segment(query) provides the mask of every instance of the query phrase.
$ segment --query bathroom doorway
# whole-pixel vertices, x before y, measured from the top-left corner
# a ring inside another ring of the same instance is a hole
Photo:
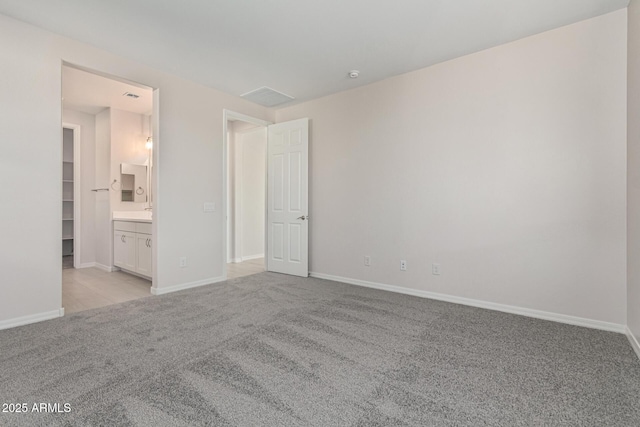
[[[150,295],[155,262],[155,240],[153,222],[153,202],[157,181],[153,158],[157,156],[157,107],[158,97],[157,90],[147,86],[63,62],[62,68],[63,146],[62,184],[63,254],[73,254],[73,266],[68,261],[62,272],[62,298],[65,314],[122,302]]]

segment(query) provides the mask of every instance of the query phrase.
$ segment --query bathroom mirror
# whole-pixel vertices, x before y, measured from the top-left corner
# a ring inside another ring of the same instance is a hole
[[[147,182],[147,166],[144,165],[121,163],[121,202],[129,202],[144,203],[148,201]]]

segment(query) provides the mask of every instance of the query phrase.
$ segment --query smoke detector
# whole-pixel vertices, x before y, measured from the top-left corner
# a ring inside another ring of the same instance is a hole
[[[357,70],[353,70],[348,73],[348,74],[351,79],[355,79],[359,77],[359,71]]]

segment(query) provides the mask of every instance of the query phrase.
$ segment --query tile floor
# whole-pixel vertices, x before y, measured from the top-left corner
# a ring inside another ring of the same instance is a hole
[[[118,271],[110,273],[96,268],[74,269],[63,269],[62,302],[66,314],[77,312],[123,302],[144,297],[150,296],[151,281]]]
[[[65,314],[96,308],[149,296],[152,282],[120,271],[109,273],[96,268],[79,269],[69,268],[63,270],[63,289],[62,300]],[[251,275],[265,271],[264,258],[260,258],[239,263],[228,263],[227,268],[228,279]]]
[[[67,255],[62,257],[62,268],[65,269],[74,268],[74,256],[72,255]]]
[[[234,279],[232,278],[242,277],[255,274],[266,271],[264,258],[260,258],[237,263],[227,263],[227,275],[228,279]]]

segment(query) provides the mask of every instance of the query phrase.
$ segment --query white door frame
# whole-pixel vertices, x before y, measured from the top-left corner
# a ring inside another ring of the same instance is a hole
[[[159,208],[161,199],[159,190],[160,174],[159,150],[161,141],[159,124],[160,118],[160,89],[152,87],[153,91],[152,106],[152,118],[151,123],[152,143],[151,178],[150,196],[152,203],[152,234],[151,239],[152,255],[152,286],[150,291],[152,295],[157,287],[159,282],[158,278],[159,250],[160,233],[158,232],[161,215],[159,215]]]
[[[73,209],[74,234],[73,238],[74,268],[80,268],[81,262],[81,252],[82,248],[81,241],[81,158],[81,125],[63,122],[62,128],[72,129],[73,133],[74,166],[73,167],[73,195],[74,211]]]
[[[224,108],[223,113],[223,156],[222,160],[223,180],[222,184],[223,188],[222,207],[221,211],[224,219],[222,222],[222,243],[223,247],[222,254],[222,263],[223,267],[222,274],[223,280],[227,280],[227,265],[228,255],[227,238],[228,240],[227,232],[229,219],[227,214],[228,204],[228,170],[227,166],[229,153],[228,128],[227,124],[230,119],[247,122],[259,126],[270,126],[272,122],[256,118],[240,113],[235,112]],[[267,241],[266,236],[266,222],[267,218],[266,213],[267,209],[266,200],[266,192],[265,195],[265,260],[268,255]],[[268,159],[265,155],[265,166]],[[265,178],[265,191],[267,184]]]

